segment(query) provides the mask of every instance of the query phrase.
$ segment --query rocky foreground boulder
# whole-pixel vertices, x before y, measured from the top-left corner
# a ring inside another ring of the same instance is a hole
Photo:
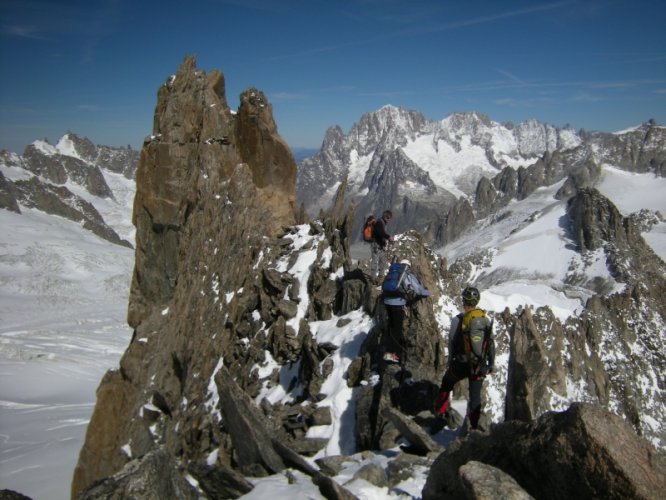
[[[500,470],[509,476],[534,498],[544,499],[591,498],[633,498],[656,499],[666,496],[666,458],[643,440],[637,438],[630,426],[620,418],[598,407],[585,404],[574,404],[565,412],[545,414],[536,421],[529,423],[511,421],[496,425],[488,435],[474,432],[466,439],[451,446],[434,461],[423,492],[423,500],[470,498],[479,498],[470,493],[470,486],[495,475],[490,469],[485,472],[478,471],[473,475],[467,470],[474,461]]]
[[[349,250],[355,207],[345,204],[346,180],[342,180],[330,211],[312,222],[301,221],[294,203],[295,164],[278,133],[266,97],[255,88],[243,92],[237,112],[228,109],[222,73],[200,71],[189,56],[159,90],[152,136],[146,139],[139,164],[133,217],[136,227],[136,257],[127,315],[135,334],[117,367],[104,375],[73,478],[72,498],[102,498],[147,495],[140,485],[155,484],[163,494],[189,498],[193,487],[201,498],[236,498],[253,489],[250,479],[297,470],[305,474],[326,498],[353,498],[343,464],[368,459],[353,476],[383,488],[395,488],[419,471],[431,469],[423,495],[471,495],[479,498],[494,484],[508,494],[540,496],[534,479],[548,474],[581,484],[578,499],[626,489],[638,497],[649,494],[635,482],[646,481],[662,492],[663,458],[636,434],[650,430],[636,415],[652,411],[656,422],[664,408],[648,409],[626,367],[609,372],[599,346],[606,331],[611,331],[623,349],[638,345],[659,365],[663,340],[633,336],[621,319],[639,320],[637,302],[644,306],[659,300],[655,292],[636,283],[622,294],[591,301],[584,316],[563,326],[548,309],[494,313],[498,358],[504,361],[486,385],[485,434],[474,432],[446,447],[432,437],[444,425],[433,418],[430,407],[446,365],[445,331],[462,287],[479,261],[449,265],[426,246],[422,235],[412,231],[398,237],[392,253],[409,261],[432,295],[414,305],[407,324],[408,339],[402,368],[380,364],[378,344],[387,319],[378,288],[367,278],[367,265],[352,263]],[[354,442],[345,456],[328,452],[329,438],[311,438],[307,431],[334,423],[324,386],[331,376],[344,380],[353,398],[346,421],[355,427]],[[316,337],[317,324],[340,329],[355,321],[357,341],[341,345]],[[564,413],[547,413],[567,408],[567,382],[584,379],[584,397],[598,406],[576,406]],[[617,435],[642,463],[649,463],[642,476],[616,456]],[[597,218],[577,215],[588,203],[572,203],[570,218],[584,235]],[[391,449],[393,457],[385,467],[378,467],[371,458]],[[664,371],[629,358],[626,366],[656,373]],[[459,416],[448,420],[451,433],[463,434]],[[537,462],[536,452],[549,446],[553,456]],[[265,394],[278,389],[286,396],[270,400]],[[619,408],[624,421],[601,406]],[[595,233],[600,243],[611,233],[605,230]],[[658,320],[662,311],[657,306],[648,318]],[[605,244],[610,256],[619,250]],[[599,489],[604,480],[613,486]],[[450,478],[443,487],[439,477]]]

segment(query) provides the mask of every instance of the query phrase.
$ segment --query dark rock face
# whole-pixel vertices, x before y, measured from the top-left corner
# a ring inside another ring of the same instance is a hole
[[[118,450],[130,435],[134,456],[140,456],[158,445],[189,459],[199,459],[214,446],[232,446],[204,406],[217,360],[224,358],[226,366],[235,373],[246,373],[238,383],[252,395],[260,388],[247,367],[264,359],[262,346],[290,306],[279,308],[270,282],[263,279],[281,253],[281,230],[294,221],[293,190],[295,166],[282,140],[276,134],[267,104],[251,91],[246,92],[239,118],[232,114],[225,103],[223,76],[217,71],[208,75],[196,69],[194,59],[186,57],[175,76],[159,89],[153,136],[145,142],[137,174],[137,191],[134,210],[137,248],[135,268],[127,321],[136,328],[134,339],[120,362],[120,372],[110,372],[100,386],[97,404],[74,478],[73,491],[81,491],[97,479],[116,472],[127,460]],[[151,419],[135,417],[145,404],[156,405],[160,410]],[[147,427],[157,420],[162,437],[153,441]],[[237,292],[233,302],[225,305],[222,293]],[[292,187],[265,183],[292,178]],[[294,347],[300,349],[304,332],[291,332],[298,339]],[[262,311],[262,319],[251,316],[258,305]],[[231,448],[226,459],[221,452],[221,463],[231,463]],[[205,293],[193,289],[194,283],[203,283]],[[161,349],[147,348],[146,342],[156,346],[158,341]],[[200,440],[202,431],[210,437]],[[183,397],[190,402],[182,407]],[[247,129],[254,122],[254,132]],[[118,414],[107,409],[118,408]]]
[[[502,499],[521,500],[534,499],[530,495],[521,488],[513,478],[499,469],[493,467],[483,463],[474,461],[471,461],[460,467],[460,476],[465,494],[465,498],[470,498],[478,500],[486,499],[488,500],[502,498]]]
[[[544,335],[544,329],[537,327],[529,310],[525,309],[514,324],[510,341],[510,357],[511,361],[508,371],[505,416],[507,420],[520,420],[528,422],[550,409],[550,391],[566,396],[566,381],[561,359],[552,359],[562,351],[556,348],[549,352],[544,344],[543,338],[556,339],[555,346],[561,348],[562,330],[551,331]],[[546,322],[556,328],[558,324],[551,313]],[[548,315],[549,311],[543,311],[540,313]]]
[[[666,142],[666,129],[660,126],[652,119],[636,129],[624,134],[607,134],[596,132],[592,132],[585,134],[590,141],[599,144],[603,155],[601,161],[613,164],[622,164],[626,170],[636,172],[647,172],[654,171],[659,175],[663,175],[663,170],[666,163],[666,152],[663,147]]]
[[[208,75],[196,70],[194,58],[186,58],[173,79],[160,88],[154,121],[154,135],[144,144],[137,174],[137,189],[133,217],[137,230],[138,248],[128,323],[135,327],[148,312],[144,310],[151,304],[163,304],[173,296],[178,267],[180,241],[194,207],[203,205],[205,196],[221,196],[220,192],[211,192],[229,177],[242,162],[248,165],[256,186],[262,189],[262,205],[270,211],[255,214],[258,228],[266,229],[266,234],[275,234],[282,224],[293,222],[293,184],[295,177],[295,165],[286,145],[275,133],[276,128],[264,97],[256,91],[248,90],[242,95],[239,113],[236,118],[227,107],[222,74],[215,71]],[[152,263],[156,261],[162,263],[157,269]],[[280,183],[274,187],[272,182],[277,179]]]
[[[139,460],[130,463],[116,474],[97,483],[82,494],[77,496],[77,500],[90,500],[116,498],[164,499],[169,498],[190,499],[194,500],[200,498],[197,492],[181,475],[171,473],[177,468],[172,456],[160,450],[146,454]]]
[[[12,490],[6,489],[2,489],[4,490],[0,490],[0,500],[31,500],[31,498],[27,496]]]
[[[66,136],[72,143],[80,157],[87,162],[123,175],[129,179],[134,179],[139,153],[128,146],[125,148],[114,148],[104,145],[95,145],[87,137],[81,138],[74,134],[70,133]]]
[[[272,114],[272,109],[262,92],[256,89],[249,89],[241,94],[240,105],[237,116],[236,127],[237,144],[242,160],[250,166],[255,184],[258,188],[268,188],[275,189],[279,194],[286,195],[293,199],[295,189],[296,169],[293,159],[286,143],[279,138]]]
[[[435,235],[436,240],[442,242],[443,244],[451,242],[455,240],[473,225],[475,221],[474,213],[472,207],[466,199],[460,199],[449,209],[445,219],[442,223],[436,226]]]
[[[112,193],[98,167],[89,164],[77,158],[59,154],[47,155],[38,150],[34,145],[28,145],[23,153],[24,167],[34,173],[47,179],[55,184],[63,184],[69,179],[85,187],[92,194],[101,197],[111,197]]]
[[[600,249],[604,242],[612,241],[617,245],[623,248],[627,248],[627,230],[624,226],[624,219],[617,209],[597,191],[592,189],[583,189],[569,201],[569,211],[572,224],[572,232],[581,251]]]
[[[545,414],[533,423],[506,422],[495,427],[490,435],[475,433],[440,455],[434,463],[423,491],[423,499],[465,498],[465,486],[458,474],[459,467],[473,460],[493,466],[509,475],[528,493],[535,498],[551,499],[570,498],[630,498],[653,499],[662,498],[666,492],[665,457],[657,453],[645,442],[636,438],[630,426],[621,419],[597,407],[576,403],[566,412]]]
[[[105,223],[102,217],[92,204],[76,195],[63,186],[56,186],[43,182],[37,177],[32,177],[29,181],[20,180],[13,183],[16,200],[26,207],[36,208],[46,213],[60,216],[76,222],[80,222],[84,228],[89,230],[107,241],[131,248],[131,243],[120,238],[116,232]]]
[[[16,213],[21,213],[17,200],[18,193],[12,182],[6,179],[4,175],[0,171],[0,207]]]

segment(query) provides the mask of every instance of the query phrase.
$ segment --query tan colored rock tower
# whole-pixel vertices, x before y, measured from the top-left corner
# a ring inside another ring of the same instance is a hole
[[[248,272],[268,239],[274,237],[282,227],[293,224],[296,165],[286,143],[278,136],[270,105],[260,90],[248,89],[240,97],[240,107],[235,114],[227,105],[223,75],[216,70],[207,74],[196,68],[195,57],[185,57],[177,72],[158,91],[152,136],[144,141],[136,177],[137,188],[132,219],[136,227],[136,256],[128,310],[128,323],[135,329],[133,338],[121,360],[119,369],[107,372],[97,391],[97,401],[73,477],[72,492],[73,497],[97,480],[119,471],[132,457],[145,455],[153,446],[156,434],[174,456],[198,456],[202,435],[212,422],[202,422],[208,412],[200,411],[215,362],[225,353],[225,360],[233,357],[232,336],[223,333],[238,321],[233,308],[221,308],[218,294],[242,288],[248,279]]]

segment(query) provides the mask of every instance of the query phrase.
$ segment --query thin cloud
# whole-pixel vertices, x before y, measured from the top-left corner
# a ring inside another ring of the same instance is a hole
[[[119,0],[109,0],[104,2],[89,13],[90,19],[90,28],[86,33],[87,39],[82,50],[82,59],[84,63],[90,63],[95,60],[97,53],[97,49],[101,40],[110,35],[117,29],[118,22],[121,17],[120,13],[121,3]]]
[[[274,56],[268,59],[274,61],[316,55],[327,52],[337,51],[341,49],[369,45],[382,42],[389,40],[431,33],[441,32],[474,25],[490,23],[509,18],[521,16],[561,8],[576,2],[574,0],[564,1],[541,5],[533,7],[505,12],[493,15],[428,27],[423,27],[398,30],[391,33],[370,38],[315,48],[299,52]],[[228,2],[233,0],[224,0]]]
[[[365,97],[379,97],[391,99],[396,97],[409,96],[417,94],[417,92],[413,91],[385,91],[381,92],[374,92],[364,93],[358,94]]]
[[[587,93],[578,93],[571,98],[571,101],[576,102],[598,102],[604,100],[603,98],[597,95],[595,95]]]
[[[3,26],[0,31],[1,34],[5,36],[32,39],[36,40],[49,41],[50,39],[43,34],[34,26],[26,26],[15,25],[11,26]]]
[[[66,3],[40,2],[33,4],[27,2],[15,3],[3,13],[5,23],[0,29],[0,35],[7,37],[12,37],[44,41],[49,42],[76,39],[76,44],[80,49],[80,56],[83,63],[92,62],[96,57],[97,49],[101,40],[116,31],[122,18],[121,10],[126,4],[121,0],[104,0],[96,2],[90,2],[85,5],[70,5]]]
[[[549,98],[545,98],[526,98],[522,99],[510,98],[504,98],[496,99],[492,102],[497,105],[502,106],[527,108],[541,106],[554,102],[554,100]]]
[[[283,91],[274,92],[270,93],[271,101],[275,102],[282,101],[286,101],[303,100],[311,98],[311,94],[349,92],[355,90],[356,86],[346,85],[339,85],[341,86],[324,87],[320,88],[308,89],[293,92]]]
[[[304,57],[321,54],[323,53],[336,51],[341,49],[361,46],[379,42],[392,37],[393,36],[381,36],[370,39],[348,42],[326,46],[318,47],[298,52],[288,54],[278,55],[268,58],[268,60],[273,61]]]
[[[98,111],[102,108],[96,105],[85,104],[81,104],[77,106],[77,109],[85,111]]]
[[[564,1],[530,7],[523,9],[515,10],[468,20],[449,23],[440,27],[439,30],[446,30],[480,24],[485,24],[509,18],[540,12],[561,8],[571,4],[576,3],[572,0]]]
[[[224,5],[228,5],[236,7],[248,8],[257,11],[280,12],[285,10],[285,5],[273,0],[218,0],[218,3]]]
[[[296,100],[304,100],[310,97],[306,94],[300,93],[280,92],[277,92],[269,94],[271,102],[293,101]]]
[[[498,69],[497,72],[506,77],[511,81],[517,84],[522,85],[526,85],[526,82],[522,80],[522,79],[511,73],[507,71],[501,70]]]
[[[649,85],[663,85],[666,81],[662,80],[628,80],[606,81],[567,81],[555,82],[522,80],[510,78],[509,80],[493,81],[473,83],[446,87],[439,89],[442,91],[454,91],[475,92],[514,89],[538,90],[543,89],[552,89],[572,87],[578,87],[584,89],[625,89],[639,87]]]
[[[342,92],[347,92],[355,90],[357,86],[351,85],[338,85],[340,86],[324,87],[310,90],[309,92],[318,93]]]

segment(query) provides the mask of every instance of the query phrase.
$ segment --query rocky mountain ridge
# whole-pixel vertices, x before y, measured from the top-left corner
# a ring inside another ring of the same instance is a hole
[[[22,156],[4,150],[0,151],[0,164],[3,168],[0,172],[0,207],[21,214],[20,206],[36,209],[46,213],[63,217],[82,224],[84,228],[113,243],[131,247],[131,243],[122,237],[111,227],[91,202],[73,191],[79,189],[96,198],[113,199],[113,193],[106,180],[102,170],[119,174],[131,180],[134,176],[139,153],[131,149],[94,145],[88,138],[82,138],[67,132],[54,147],[45,140],[38,140],[26,147]]]
[[[407,231],[398,238],[392,253],[409,259],[433,297],[415,303],[406,326],[408,342],[402,367],[381,364],[378,346],[387,316],[376,287],[367,278],[367,264],[350,258],[356,207],[347,197],[354,173],[340,172],[330,210],[308,223],[295,210],[296,166],[274,125],[270,105],[260,91],[248,88],[235,115],[226,105],[223,74],[200,72],[190,56],[158,91],[153,135],[145,141],[137,173],[137,191],[133,218],[137,227],[135,268],[127,318],[135,333],[117,369],[105,374],[73,479],[73,498],[146,495],[146,484],[167,496],[236,498],[252,490],[258,477],[285,473],[292,482],[310,481],[325,498],[354,498],[355,481],[366,481],[393,494],[403,494],[406,482],[420,470],[429,475],[421,495],[430,498],[482,498],[484,487],[520,498],[559,498],[574,490],[583,498],[611,497],[661,498],[666,492],[663,447],[666,441],[663,382],[666,366],[663,332],[666,265],[642,240],[637,219],[622,216],[608,199],[583,182],[595,171],[580,155],[580,171],[559,191],[567,206],[566,221],[579,252],[603,250],[623,290],[592,295],[579,316],[562,321],[548,308],[507,310],[494,312],[498,369],[485,386],[484,432],[465,433],[462,415],[452,411],[447,430],[431,415],[431,404],[445,366],[446,351],[443,333],[457,310],[460,288],[475,278],[475,269],[483,266],[483,255],[450,263],[435,253],[419,231]],[[554,179],[566,161],[556,150],[528,172],[502,178],[503,192],[544,179]],[[405,152],[387,147],[385,151],[401,169],[393,182],[439,190],[431,175],[423,175]],[[417,114],[400,121],[388,109],[385,116],[365,121],[357,135],[359,147],[391,120],[400,131],[420,126]],[[369,162],[377,186],[386,172],[376,154]],[[376,147],[404,140],[404,135],[386,133]],[[619,438],[632,461],[614,451]],[[361,465],[350,481],[347,469],[349,462]],[[466,200],[459,213],[479,210]],[[493,189],[485,190],[491,208]],[[331,133],[331,143],[345,138]],[[552,487],[565,481],[566,491]]]
[[[651,172],[664,176],[666,129],[651,120],[634,129],[616,133],[575,131],[568,126],[561,128],[531,120],[515,125],[510,123],[500,124],[479,113],[455,113],[439,121],[427,121],[421,113],[388,105],[374,112],[364,114],[346,135],[338,125],[328,129],[319,153],[298,163],[297,197],[311,216],[327,209],[342,177],[348,176],[347,198],[357,206],[354,228],[356,233],[367,213],[379,214],[388,207],[396,214],[394,229],[398,233],[411,228],[425,233],[434,246],[441,246],[456,239],[462,231],[515,198],[523,199],[537,188],[569,177],[586,186],[604,163],[632,172]]]

